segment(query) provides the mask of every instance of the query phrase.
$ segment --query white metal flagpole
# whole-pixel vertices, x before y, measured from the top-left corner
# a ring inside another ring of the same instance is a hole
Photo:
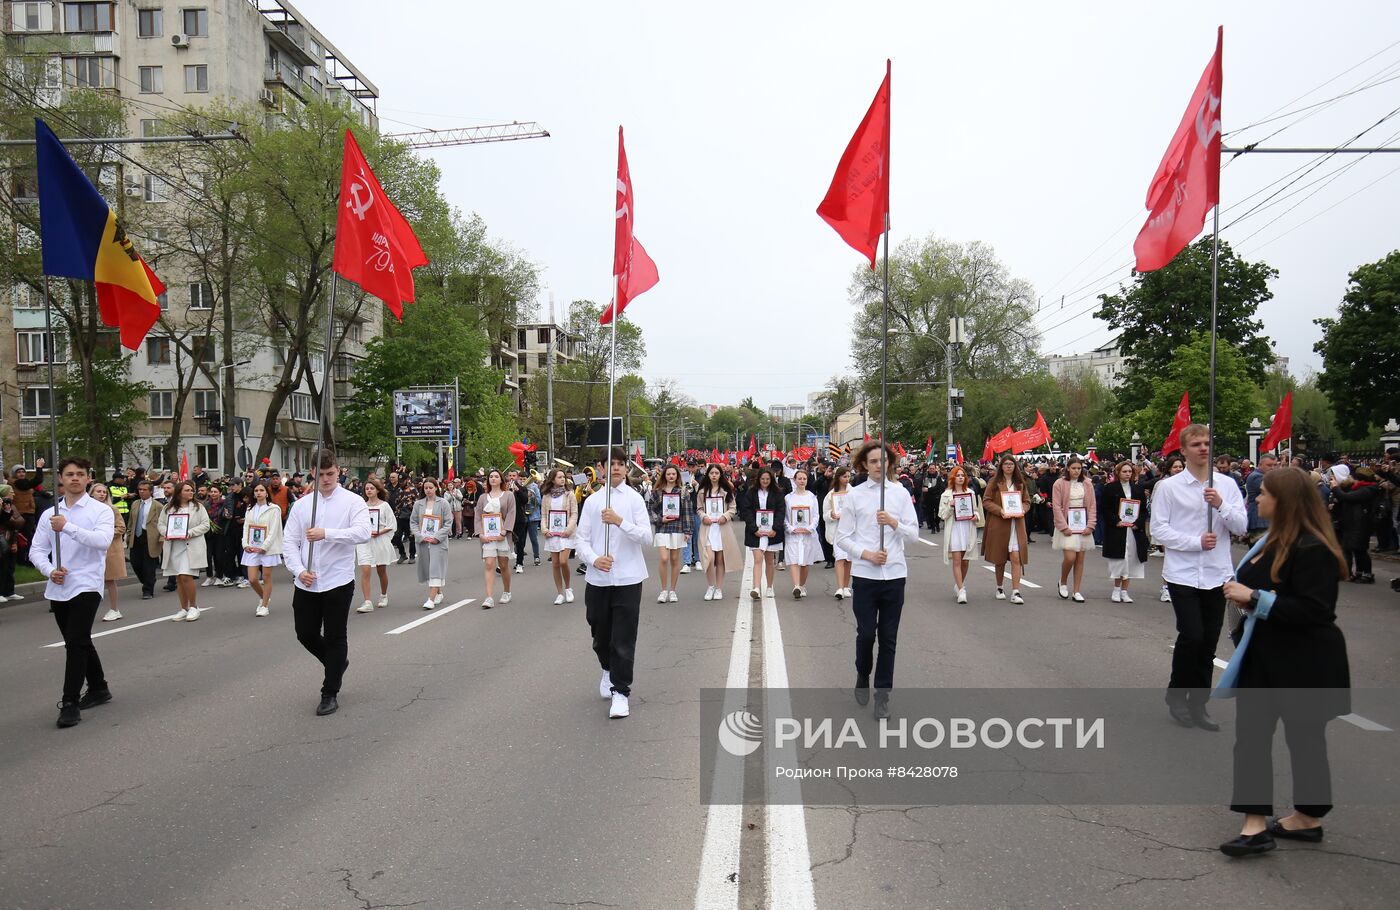
[[[1213,211],[1213,245],[1211,267],[1211,318],[1210,365],[1208,419],[1209,432],[1208,436],[1209,460],[1207,467],[1208,475],[1205,488],[1212,489],[1214,481],[1214,439],[1215,429],[1217,324],[1219,237],[1219,206],[1218,201]],[[1213,531],[1213,509],[1206,504],[1207,534]]]
[[[612,281],[614,289],[610,327],[609,394],[608,398],[607,447],[604,460],[605,509],[610,509],[612,488],[611,471],[615,399],[616,347],[617,325],[620,315],[619,299],[620,283],[619,276],[613,276]],[[605,521],[604,556],[610,555],[610,527]]]
[[[316,526],[317,507],[319,502],[319,465],[327,429],[330,371],[333,343],[334,322],[333,317],[338,280],[338,274],[332,271],[332,281],[326,316],[326,343],[323,356],[323,366],[317,440],[310,471],[312,478],[312,507],[310,521],[311,528]],[[313,573],[314,541],[308,542],[305,571]]]

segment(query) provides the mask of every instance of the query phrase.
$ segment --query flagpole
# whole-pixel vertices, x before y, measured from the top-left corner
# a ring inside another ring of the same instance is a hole
[[[45,339],[48,349],[45,353],[47,364],[48,403],[51,459],[50,466],[51,475],[57,475],[59,460],[58,455],[56,421],[56,404],[54,374],[54,361],[56,357],[56,341],[53,332],[49,274],[43,275],[45,311]],[[53,534],[54,568],[62,569],[60,534]],[[61,486],[56,479],[53,485],[55,490],[54,503],[54,515],[57,516],[63,496]]]
[[[886,210],[883,255],[882,353],[881,380],[881,411],[879,433],[880,457],[882,468],[882,480],[880,485],[879,506],[880,511],[885,511],[885,485],[888,480],[888,468],[884,432],[886,428],[887,410],[887,378],[889,338],[889,266],[888,251],[890,231],[889,226],[890,220],[888,210]],[[877,522],[879,529],[879,549],[883,551],[885,547],[884,525]]]
[[[327,414],[329,395],[330,368],[333,343],[333,317],[338,281],[338,274],[332,270],[331,288],[326,316],[326,342],[324,350],[320,405],[316,446],[311,464],[312,484],[312,504],[310,520],[310,527],[316,527],[317,508],[319,501],[319,467],[327,426]],[[314,545],[315,541],[308,541],[305,572],[313,572]]]
[[[1218,201],[1213,210],[1213,241],[1211,267],[1211,324],[1209,398],[1208,413],[1209,428],[1208,441],[1209,458],[1207,469],[1206,489],[1213,488],[1214,470],[1214,449],[1216,386],[1217,312],[1218,290],[1219,228],[1219,206]],[[1208,504],[1206,510],[1207,533],[1213,533],[1213,511]]]
[[[608,398],[607,447],[604,461],[605,485],[605,492],[604,509],[611,509],[611,493],[613,485],[611,478],[611,461],[613,445],[613,435],[615,396],[616,350],[617,324],[620,317],[619,295],[621,284],[618,276],[613,276],[612,281],[614,286],[613,303],[613,314],[610,323],[609,394]],[[610,555],[610,526],[604,521],[604,556]]]

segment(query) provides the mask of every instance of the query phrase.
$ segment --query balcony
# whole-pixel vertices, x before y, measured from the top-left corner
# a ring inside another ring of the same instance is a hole
[[[322,67],[324,61],[318,59],[304,47],[301,27],[294,22],[283,21],[279,23],[265,22],[264,32],[270,45],[276,48],[278,52],[286,55],[290,61],[300,66]]]
[[[314,87],[303,78],[298,67],[268,64],[265,68],[265,84],[284,88],[292,93],[301,101],[305,103],[315,95]]]

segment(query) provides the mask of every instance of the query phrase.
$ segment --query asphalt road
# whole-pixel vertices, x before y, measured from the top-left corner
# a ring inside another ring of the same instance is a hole
[[[1400,888],[1400,828],[1393,806],[1342,805],[1328,819],[1325,845],[1284,845],[1260,861],[1231,862],[1214,850],[1239,824],[1224,807],[950,806],[822,806],[714,811],[700,802],[699,693],[739,678],[755,686],[842,687],[851,685],[852,616],[831,594],[833,573],[816,566],[806,602],[780,595],[755,608],[731,574],[725,602],[703,603],[703,575],[681,576],[681,603],[658,605],[652,581],[644,596],[632,717],[609,721],[579,599],[557,607],[546,568],[526,567],[511,604],[481,611],[482,581],[475,542],[456,542],[445,606],[468,600],[456,610],[425,613],[412,566],[391,566],[391,607],[351,618],[351,658],[338,715],[316,718],[320,666],[294,641],[285,573],[270,618],[256,619],[250,591],[202,587],[199,623],[144,622],[174,613],[174,594],[140,602],[124,587],[124,622],[98,625],[98,645],[116,699],[67,731],[54,728],[63,661],[53,620],[33,598],[0,612],[0,908],[757,907],[1161,907],[1189,905],[1391,907]],[[1043,539],[1034,546],[1025,607],[992,600],[992,574],[974,562],[969,606],[956,606],[938,549],[921,547],[913,554],[896,683],[902,687],[1158,687],[1165,683],[1173,634],[1170,607],[1155,600],[1157,559],[1131,605],[1110,604],[1102,557],[1091,553],[1086,605],[1061,602],[1053,592],[1054,554]],[[1376,587],[1344,586],[1341,610],[1357,685],[1400,686],[1400,597],[1388,589],[1396,564],[1378,562]],[[1332,740],[1349,748],[1394,748],[1395,733],[1337,725]]]

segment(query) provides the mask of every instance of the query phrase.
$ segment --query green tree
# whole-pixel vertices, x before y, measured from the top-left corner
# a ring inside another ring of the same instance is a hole
[[[65,455],[86,456],[93,464],[96,477],[105,477],[108,468],[122,465],[130,455],[133,460],[146,461],[145,455],[134,450],[135,429],[146,416],[134,403],[152,391],[149,384],[132,381],[130,377],[130,356],[102,349],[94,353],[87,380],[79,370],[69,369],[56,376],[55,391],[60,402],[80,401],[89,383],[94,393],[94,408],[90,411],[63,406],[55,421],[60,452]],[[91,438],[94,434],[101,442],[92,448]],[[48,440],[46,423],[42,439]]]
[[[1119,348],[1129,368],[1117,396],[1125,412],[1140,409],[1154,396],[1154,380],[1167,374],[1181,348],[1189,344],[1196,334],[1211,331],[1211,238],[1207,236],[1182,251],[1170,264],[1156,271],[1136,274],[1131,285],[1120,288],[1118,294],[1100,294],[1100,305],[1094,315],[1119,333]],[[1274,358],[1271,341],[1263,335],[1256,314],[1259,305],[1273,298],[1268,283],[1279,273],[1264,262],[1249,262],[1236,256],[1228,243],[1220,242],[1217,318],[1217,332],[1221,347],[1230,346],[1239,354],[1251,382],[1261,382]]]
[[[1400,386],[1395,382],[1400,373],[1400,251],[1394,251],[1379,261],[1361,266],[1351,273],[1337,317],[1314,320],[1323,330],[1323,338],[1314,345],[1314,351],[1323,357],[1323,369],[1316,382],[1330,400],[1340,431],[1353,438],[1361,438],[1370,427],[1382,424],[1389,418],[1400,416]]]
[[[1153,395],[1147,406],[1134,413],[1131,424],[1141,435],[1143,443],[1152,450],[1158,450],[1172,425],[1183,391],[1189,391],[1193,421],[1207,423],[1209,410],[1210,340],[1207,333],[1198,333],[1179,350],[1165,373],[1152,380]],[[1250,376],[1248,358],[1231,345],[1219,344],[1217,350],[1215,424],[1213,429],[1217,444],[1238,453],[1245,450],[1246,432],[1252,419],[1266,417],[1270,412],[1264,403],[1262,394]]]

